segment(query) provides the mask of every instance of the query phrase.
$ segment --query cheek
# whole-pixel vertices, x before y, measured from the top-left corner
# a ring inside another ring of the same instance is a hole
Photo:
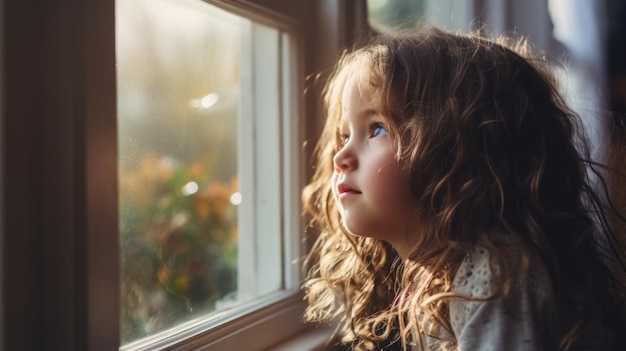
[[[378,170],[377,175],[373,180],[375,181],[375,186],[381,189],[380,196],[385,198],[388,201],[397,201],[397,205],[414,208],[417,203],[417,199],[413,195],[413,193],[409,183],[408,177],[402,173],[398,164],[394,162]]]

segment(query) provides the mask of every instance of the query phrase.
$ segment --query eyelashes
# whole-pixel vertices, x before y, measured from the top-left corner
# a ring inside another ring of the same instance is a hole
[[[341,148],[347,144],[349,142],[350,136],[349,134],[340,134],[338,137],[338,146]]]
[[[371,122],[369,128],[371,137],[377,137],[385,135],[389,134],[388,133],[387,127],[382,123],[378,122]]]
[[[367,138],[375,138],[387,135],[389,132],[387,126],[382,122],[377,121],[373,121],[369,123],[367,130]],[[338,133],[337,137],[337,141],[338,149],[342,148],[349,142],[351,138],[351,134],[347,133]]]

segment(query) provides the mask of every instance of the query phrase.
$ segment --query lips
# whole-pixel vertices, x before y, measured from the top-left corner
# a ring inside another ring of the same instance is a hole
[[[343,183],[341,183],[337,185],[337,191],[339,195],[348,194],[361,194],[361,192],[355,189],[350,186]]]

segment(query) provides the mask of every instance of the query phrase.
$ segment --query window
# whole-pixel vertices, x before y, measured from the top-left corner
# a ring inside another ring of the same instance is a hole
[[[117,0],[116,11],[116,42],[118,118],[121,311],[120,322],[122,349],[140,349],[168,345],[199,331],[217,327],[229,320],[294,295],[298,288],[300,269],[296,259],[300,254],[299,165],[298,152],[301,139],[296,118],[298,101],[293,28],[281,22],[251,14],[237,8],[227,10],[199,0]]]
[[[447,0],[443,1],[437,0],[367,0],[368,16],[370,24],[373,28],[383,31],[391,29],[413,28],[419,23],[426,23],[445,27],[453,29],[467,29],[471,22],[471,18],[473,6],[473,1],[457,0]]]

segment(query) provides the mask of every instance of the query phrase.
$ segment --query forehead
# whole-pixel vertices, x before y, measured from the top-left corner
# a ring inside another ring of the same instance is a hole
[[[345,123],[343,117],[349,109],[353,108],[350,103],[353,98],[360,98],[366,101],[372,101],[368,97],[372,95],[372,62],[370,56],[362,52],[360,53],[354,53],[343,58],[340,62],[337,70],[328,87],[329,89],[326,94],[328,113],[328,123],[340,127]]]
[[[341,107],[342,115],[348,113],[357,111],[361,109],[368,104],[363,97],[361,78],[360,80],[358,76],[349,76],[346,80],[343,87],[341,97]]]
[[[353,76],[347,78],[342,89],[340,101],[340,114],[338,124],[340,128],[349,123],[355,122],[371,115],[374,109],[370,102],[365,99],[363,93],[362,84],[358,78],[358,77]]]

